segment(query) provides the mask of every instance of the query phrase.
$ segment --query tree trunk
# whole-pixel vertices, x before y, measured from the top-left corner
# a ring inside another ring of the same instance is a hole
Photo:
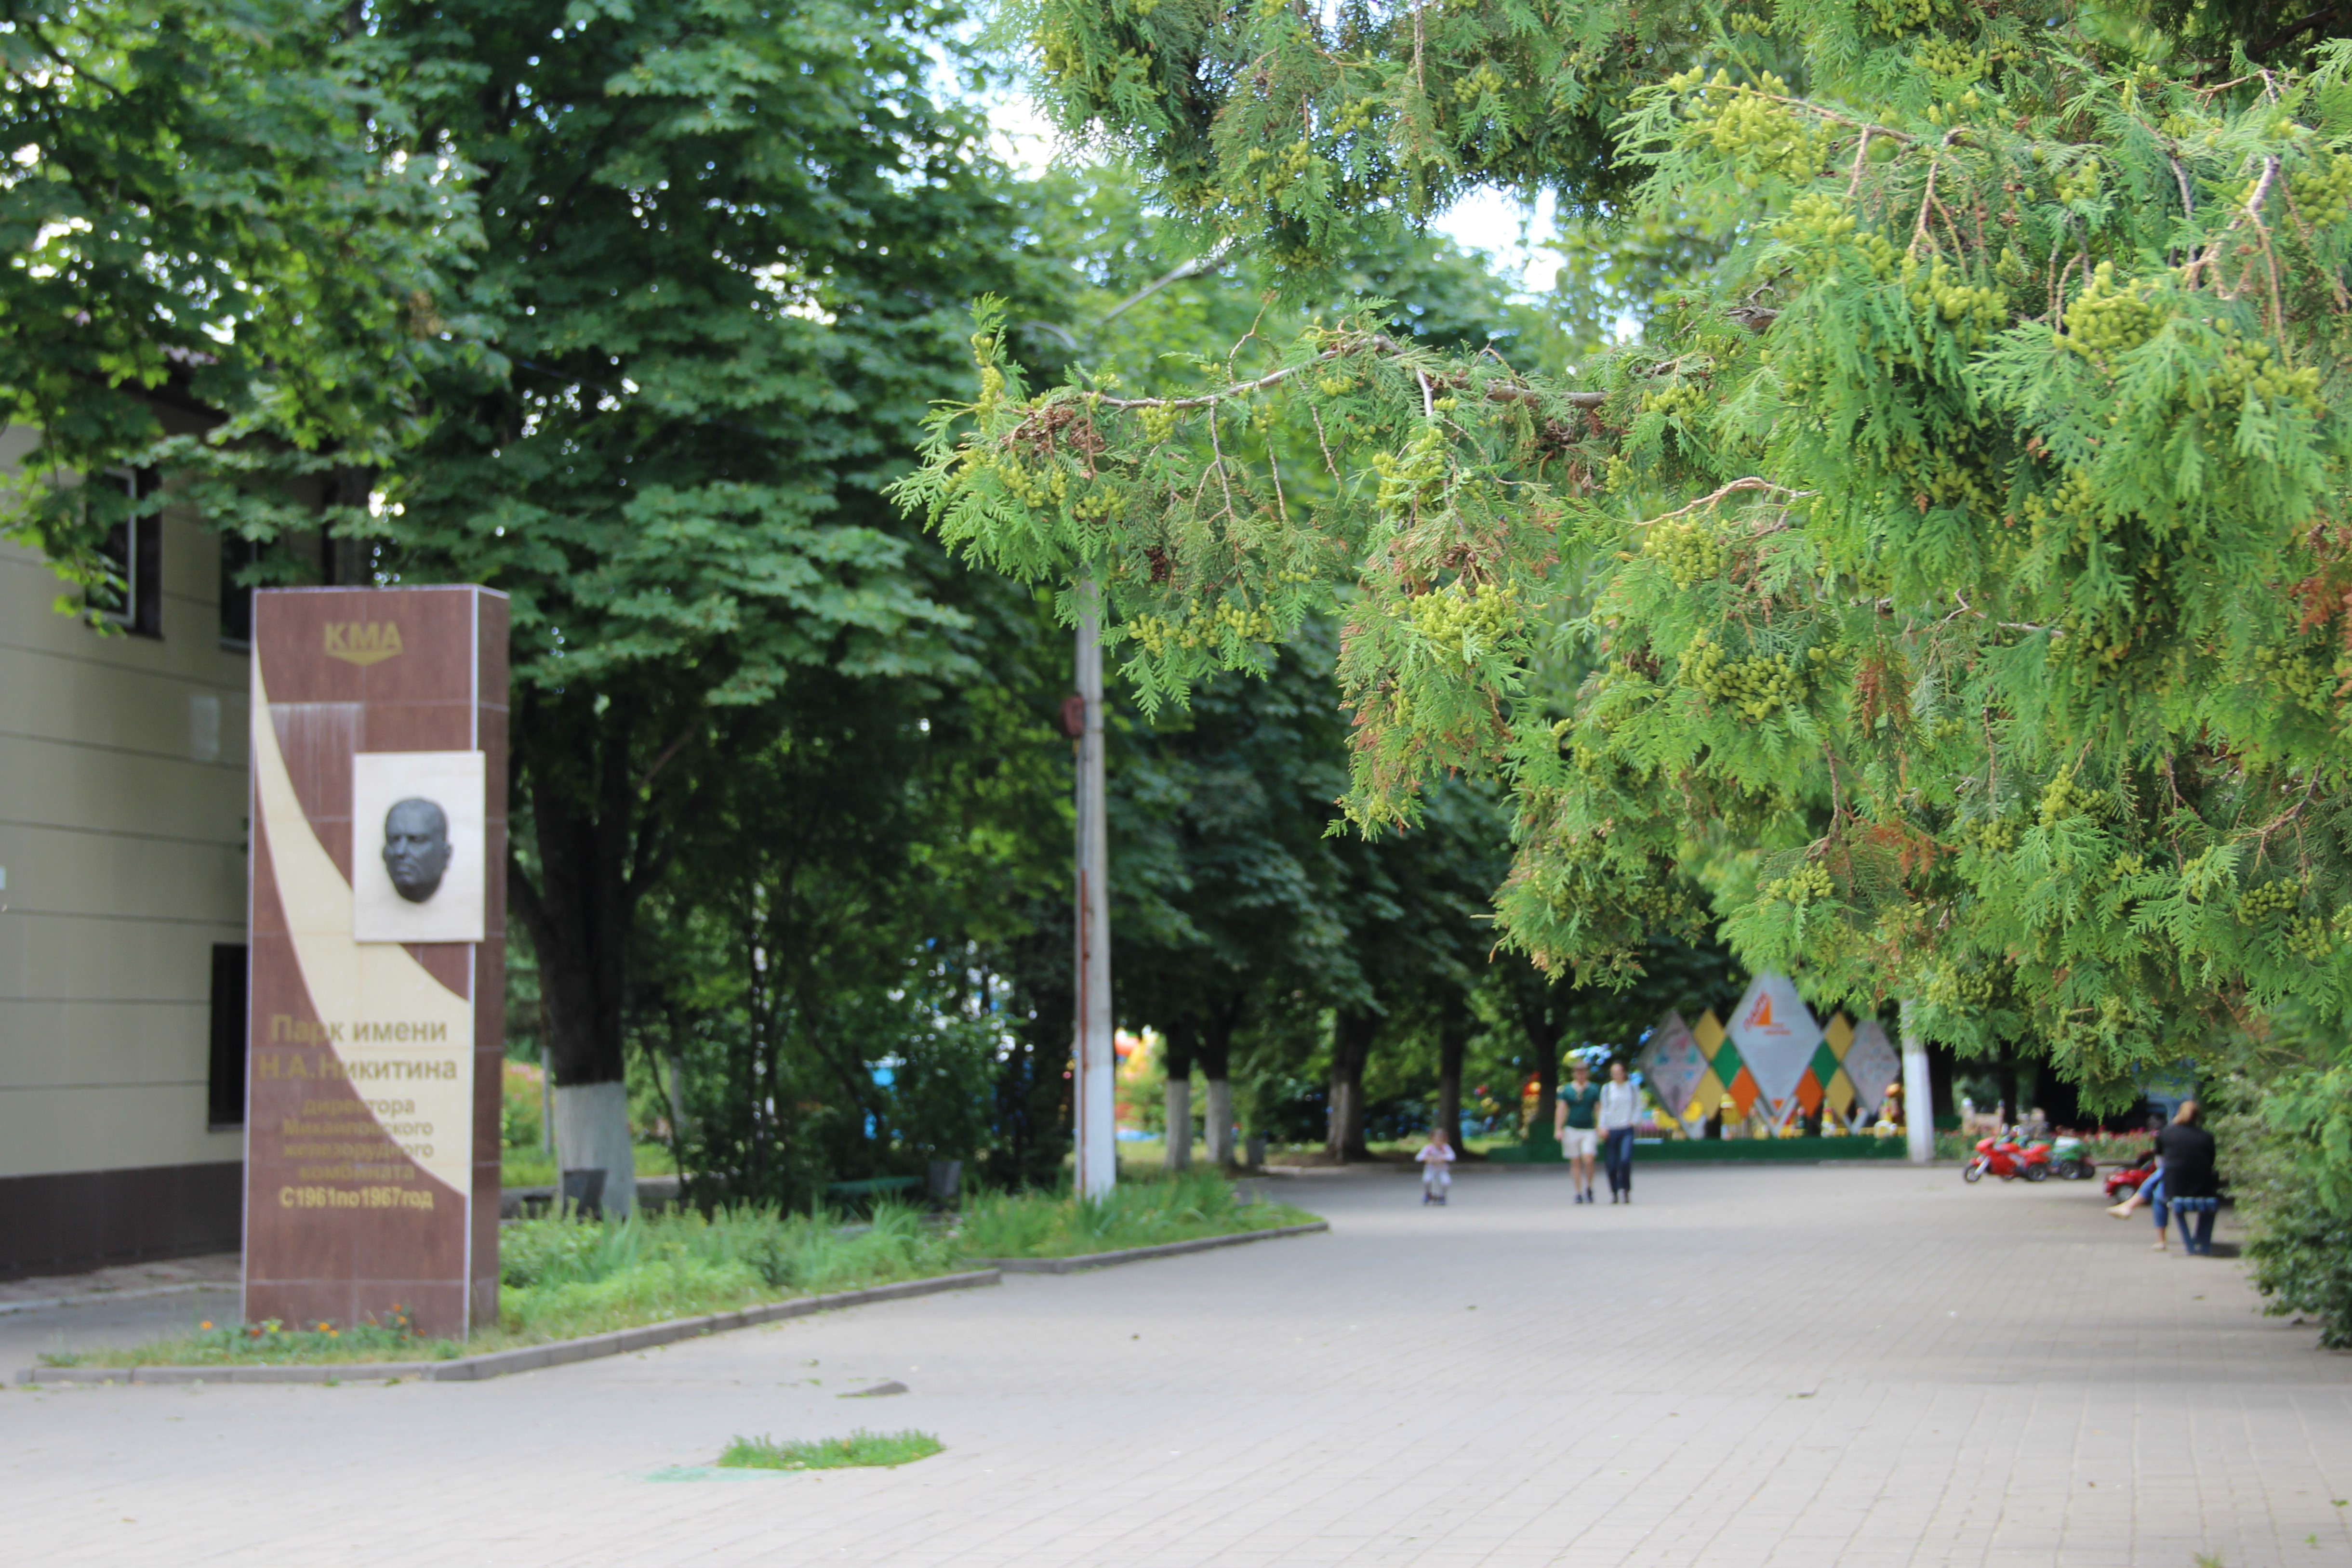
[[[1932,1113],[1935,1117],[1950,1118],[1957,1116],[1958,1108],[1955,1082],[1958,1074],[1958,1063],[1956,1056],[1949,1049],[1931,1042],[1928,1047],[1931,1084]]]
[[[591,758],[593,784],[549,766],[526,771],[541,881],[534,886],[513,853],[508,864],[509,903],[527,928],[538,962],[546,1026],[545,1058],[555,1082],[556,1144],[562,1167],[604,1169],[604,1203],[608,1213],[625,1214],[634,1206],[635,1176],[624,1082],[624,988],[631,901],[626,856],[636,790],[628,767],[628,727],[617,703],[600,717],[584,694],[552,696],[527,694],[516,707],[518,750]]]
[[[688,1134],[685,1106],[683,1031],[676,1008],[668,1011],[668,1037],[666,1055],[667,1100],[670,1113],[670,1144],[674,1155],[683,1148]]]
[[[1449,1143],[1456,1145],[1457,1156],[1461,1152],[1461,1102],[1462,1072],[1469,1020],[1463,1009],[1449,1005],[1439,1019],[1439,1053],[1436,1124],[1445,1130]]]
[[[1333,1032],[1326,1153],[1336,1159],[1370,1157],[1364,1136],[1365,1110],[1362,1092],[1362,1077],[1378,1024],[1378,1016],[1368,1010],[1343,1010],[1336,1016]]]
[[[556,1142],[562,1167],[574,1170],[601,1169],[605,1175],[600,1205],[606,1215],[617,1217],[633,1211],[635,1199],[633,1145],[629,1132],[625,1085],[616,1082],[583,1085],[559,1085],[555,1092]],[[556,1189],[561,1196],[561,1173]]]
[[[1165,1168],[1173,1174],[1189,1168],[1192,1137],[1191,1078],[1200,1030],[1197,1019],[1186,1013],[1173,1022],[1166,1037],[1166,1068],[1165,1109],[1166,1114]]]
[[[1205,1092],[1204,1124],[1205,1157],[1212,1166],[1221,1169],[1234,1163],[1234,1116],[1229,1074],[1231,1040],[1235,1027],[1233,1019],[1223,1012],[1213,1014],[1202,1030],[1198,1061],[1204,1079]]]
[[[1523,1016],[1528,1036],[1536,1059],[1537,1092],[1532,1122],[1524,1129],[1523,1136],[1526,1141],[1549,1140],[1552,1135],[1551,1126],[1557,1097],[1560,1060],[1559,1037],[1548,997],[1541,1009]]]

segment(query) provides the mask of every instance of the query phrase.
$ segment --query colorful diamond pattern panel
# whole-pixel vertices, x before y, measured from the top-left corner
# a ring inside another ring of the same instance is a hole
[[[1748,1117],[1760,1096],[1758,1083],[1743,1064],[1727,1085],[1726,1092],[1733,1101],[1738,1119],[1744,1120]]]
[[[1727,1084],[1743,1070],[1739,1052],[1733,1044],[1727,1040],[1717,1048],[1712,1057],[1711,1067],[1718,1080]]]
[[[1645,1085],[1669,1114],[1693,1125],[1720,1113],[1735,1122],[1747,1120],[1760,1104],[1770,1122],[1784,1127],[1801,1115],[1834,1114],[1843,1120],[1874,1113],[1886,1084],[1900,1074],[1900,1059],[1882,1026],[1871,1019],[1857,1025],[1840,1013],[1820,1025],[1783,976],[1759,976],[1732,1014],[1734,1022],[1727,1030],[1710,1008],[1690,1027],[1675,1010],[1662,1018],[1638,1061]]]
[[[1824,1102],[1825,1090],[1812,1070],[1809,1069],[1800,1080],[1795,1092],[1797,1103],[1807,1115],[1817,1113]]]
[[[1677,1118],[1687,1121],[1686,1109],[1691,1104],[1701,1079],[1712,1073],[1709,1060],[1698,1046],[1678,1012],[1669,1012],[1652,1034],[1638,1063],[1644,1083],[1658,1103]]]
[[[1825,1042],[1835,1059],[1842,1061],[1853,1038],[1853,1027],[1843,1013],[1835,1014],[1823,1030]]]
[[[1704,1072],[1693,1090],[1691,1098],[1685,1108],[1683,1119],[1687,1122],[1702,1121],[1717,1113],[1725,1095],[1724,1084],[1710,1069]]]
[[[1867,1020],[1856,1028],[1854,1040],[1846,1055],[1843,1066],[1853,1086],[1856,1102],[1866,1112],[1874,1112],[1885,1093],[1887,1086],[1900,1075],[1901,1062],[1883,1027],[1874,1020]]]
[[[1824,1092],[1825,1102],[1832,1110],[1842,1117],[1850,1117],[1855,1102],[1854,1087],[1842,1068],[1830,1081]]]
[[[1769,971],[1756,976],[1735,1010],[1727,1030],[1743,1065],[1767,1104],[1769,1117],[1776,1123],[1786,1122],[1797,1110],[1797,1088],[1825,1036],[1788,977]]]

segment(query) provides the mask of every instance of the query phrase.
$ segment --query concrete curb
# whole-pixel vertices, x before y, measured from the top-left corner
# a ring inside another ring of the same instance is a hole
[[[316,1365],[71,1367],[36,1366],[18,1371],[18,1385],[310,1384],[392,1381],[473,1381],[634,1353],[688,1339],[853,1306],[1001,1284],[1001,1273],[992,1267],[970,1271],[854,1291],[762,1304],[734,1312],[697,1316],[566,1341],[443,1361]]]
[[[991,1269],[1005,1273],[1061,1275],[1087,1270],[1203,1251],[1274,1239],[1328,1231],[1329,1224],[1324,1219],[1308,1223],[1168,1244],[1055,1259],[997,1259],[982,1260]]]
[[[227,1281],[193,1281],[124,1290],[90,1291],[72,1296],[5,1301],[0,1301],[0,1315],[47,1310],[106,1304],[110,1302],[153,1298],[205,1291],[236,1291],[239,1285]]]

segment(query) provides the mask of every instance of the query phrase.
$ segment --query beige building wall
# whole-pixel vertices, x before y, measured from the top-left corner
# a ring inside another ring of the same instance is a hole
[[[235,1242],[242,1129],[207,1126],[214,946],[246,940],[247,656],[221,640],[218,539],[184,507],[167,506],[161,520],[160,636],[102,634],[53,607],[68,590],[36,550],[0,542],[0,1276]],[[0,433],[0,468],[14,469],[32,443],[19,426]]]

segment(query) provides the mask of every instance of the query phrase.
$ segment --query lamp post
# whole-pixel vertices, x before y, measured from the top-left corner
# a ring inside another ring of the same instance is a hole
[[[1103,682],[1097,586],[1090,576],[1076,583],[1078,605],[1076,654],[1076,695],[1064,706],[1063,724],[1076,747],[1076,994],[1073,1081],[1076,1191],[1089,1197],[1106,1194],[1116,1182],[1115,1068],[1110,982],[1102,714]],[[1224,251],[1220,247],[1209,255],[1184,262],[1118,304],[1082,335],[1055,328],[1075,355],[1094,343],[1099,331],[1128,310],[1181,280],[1210,274],[1223,265]]]
[[[1074,1096],[1076,1192],[1097,1197],[1109,1191],[1116,1181],[1115,1095],[1107,877],[1108,860],[1103,724],[1103,674],[1096,585],[1089,579],[1078,584],[1079,610],[1076,637],[1076,714],[1066,713],[1076,744],[1076,1006]]]

